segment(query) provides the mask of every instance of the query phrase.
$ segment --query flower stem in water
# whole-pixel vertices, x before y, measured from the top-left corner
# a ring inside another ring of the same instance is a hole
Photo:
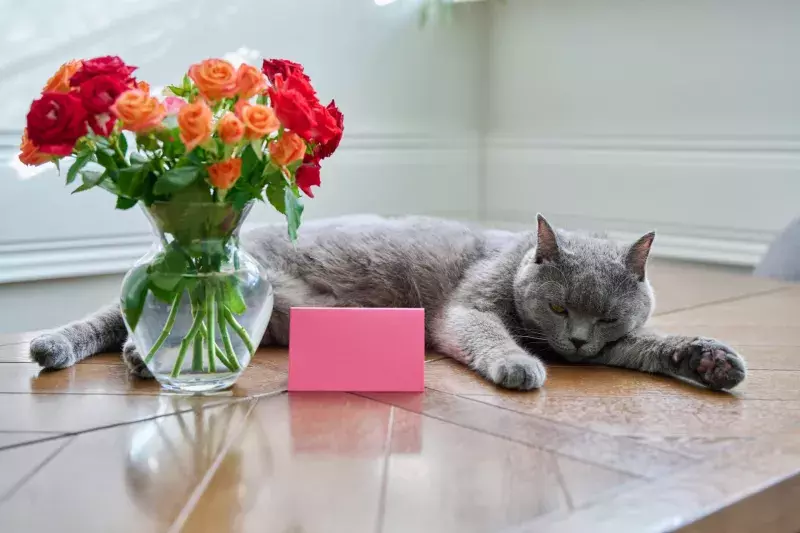
[[[255,349],[252,342],[244,328],[237,322],[232,313],[229,309],[225,308],[224,311],[225,319],[241,338],[247,348],[249,353],[252,357],[253,353],[254,355]]]
[[[217,309],[218,315],[218,325],[227,357],[231,364],[235,365],[236,371],[241,368],[232,345],[225,320],[225,309],[222,304],[219,304]]]
[[[171,377],[175,378],[179,376],[184,359],[189,346],[194,340],[203,324],[204,314],[202,309],[198,309],[191,327],[185,338],[181,341],[179,353],[172,370]]]
[[[215,292],[212,287],[208,286],[206,288],[206,309],[207,347],[207,353],[209,372],[216,373],[215,352],[216,345],[215,336]]]
[[[173,329],[179,307],[180,300],[182,295],[182,290],[175,293],[165,325],[156,341],[148,353],[144,360],[145,364],[149,363],[166,340]]]

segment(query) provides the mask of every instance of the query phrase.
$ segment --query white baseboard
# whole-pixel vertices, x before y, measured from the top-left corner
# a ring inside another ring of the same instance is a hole
[[[515,225],[532,223],[537,212],[541,212],[557,225],[568,228],[608,232],[610,236],[628,240],[654,229],[658,231],[654,255],[691,260],[751,266],[757,263],[776,234],[800,212],[800,139],[652,138],[581,138],[547,139],[506,137],[494,135],[486,139],[485,219]]]

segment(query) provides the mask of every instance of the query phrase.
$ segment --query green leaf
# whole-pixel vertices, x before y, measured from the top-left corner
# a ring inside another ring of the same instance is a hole
[[[66,184],[69,185],[77,178],[79,171],[83,169],[87,163],[91,160],[92,153],[79,156],[75,161],[70,167],[67,173],[66,180]]]
[[[259,167],[259,160],[252,146],[248,144],[244,149],[242,155],[242,170],[241,175],[245,180],[249,180],[249,176]]]
[[[179,87],[174,85],[169,85],[168,88],[174,95],[179,97],[183,97],[189,94],[190,90],[184,89],[183,87]]]
[[[130,331],[134,331],[140,318],[146,299],[148,288],[148,274],[146,265],[142,265],[132,270],[125,279],[122,289],[121,307]]]
[[[296,197],[291,189],[287,187],[284,192],[284,198],[286,211],[285,211],[288,227],[288,233],[291,240],[294,243],[297,239],[297,232],[301,223],[301,219],[304,207],[298,198]]]
[[[175,290],[183,277],[179,274],[168,274],[160,272],[151,272],[149,276],[149,284],[164,293],[170,293]]]
[[[138,203],[138,199],[133,199],[122,196],[118,196],[116,203],[116,209],[125,210],[130,209]]]
[[[122,133],[121,132],[118,138],[118,145],[122,154],[126,156],[128,148],[128,143],[126,138],[124,134]]]
[[[130,159],[133,166],[137,164],[142,165],[149,163],[149,159],[144,155],[138,152],[134,152],[130,154]]]
[[[225,198],[226,202],[230,202],[237,211],[241,211],[248,202],[254,198],[254,196],[250,191],[239,188],[234,188],[228,192]]]
[[[176,289],[189,269],[188,259],[182,250],[173,242],[167,248],[150,266],[149,275],[149,282],[150,286],[162,291],[162,295],[169,293],[173,296]]]
[[[264,142],[260,139],[254,139],[250,141],[250,146],[258,159],[260,161],[263,159],[264,155],[262,148]]]
[[[175,291],[164,290],[160,288],[156,285],[152,283],[152,279],[150,277],[148,287],[152,294],[158,299],[166,303],[172,303],[174,299],[175,294],[174,293]]]
[[[283,184],[281,187],[281,182],[277,181],[273,181],[268,184],[266,190],[266,196],[269,202],[276,210],[282,214],[286,215],[286,205],[285,196],[286,184],[285,180],[281,180]]]
[[[193,183],[197,179],[200,174],[200,168],[193,166],[174,168],[158,177],[154,187],[154,193],[157,195],[165,195],[182,189]]]
[[[85,191],[93,188],[101,183],[107,177],[107,173],[88,170],[84,170],[79,173],[82,175],[83,184],[74,190],[72,194]]]
[[[225,306],[236,314],[242,314],[246,311],[247,306],[238,284],[238,278],[229,277],[222,288]]]
[[[57,158],[53,158],[52,161],[56,168],[59,175],[60,176],[61,169],[60,168],[60,160]]]
[[[96,157],[99,164],[106,168],[107,170],[116,171],[118,167],[112,155],[104,150],[98,150],[96,153]]]
[[[132,199],[136,199],[143,195],[146,183],[146,178],[149,171],[149,167],[138,163],[122,169],[118,172],[117,186],[121,194]]]
[[[294,175],[299,167],[302,165],[303,161],[302,159],[293,162],[288,165],[287,164],[287,168],[292,176],[293,175]]]

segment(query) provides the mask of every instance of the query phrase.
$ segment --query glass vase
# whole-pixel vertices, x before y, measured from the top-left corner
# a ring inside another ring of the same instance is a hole
[[[165,389],[178,392],[210,392],[228,388],[238,379],[249,363],[267,327],[273,309],[273,292],[264,268],[240,246],[239,232],[251,206],[238,210],[230,204],[157,202],[144,209],[158,239],[151,251],[139,260],[124,278],[120,302],[127,328],[148,369]]]

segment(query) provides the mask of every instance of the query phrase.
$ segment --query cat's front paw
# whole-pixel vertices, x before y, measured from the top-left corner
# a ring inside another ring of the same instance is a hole
[[[539,388],[544,384],[546,377],[546,369],[542,362],[538,359],[521,351],[506,353],[499,357],[489,359],[487,367],[482,374],[493,383],[501,387],[514,390],[530,390]]]
[[[128,339],[123,347],[122,358],[128,369],[131,374],[139,378],[146,379],[150,379],[154,377],[147,367],[141,355],[132,341]]]
[[[51,332],[39,336],[33,339],[30,344],[29,351],[31,359],[44,368],[49,369],[59,369],[71,366],[75,363],[76,359],[72,343],[64,334],[57,332]]]
[[[714,390],[731,389],[743,381],[746,376],[746,366],[742,357],[736,353],[733,349],[718,341],[713,339],[699,337],[682,350],[672,356],[676,363],[685,363],[690,373],[690,377]]]

